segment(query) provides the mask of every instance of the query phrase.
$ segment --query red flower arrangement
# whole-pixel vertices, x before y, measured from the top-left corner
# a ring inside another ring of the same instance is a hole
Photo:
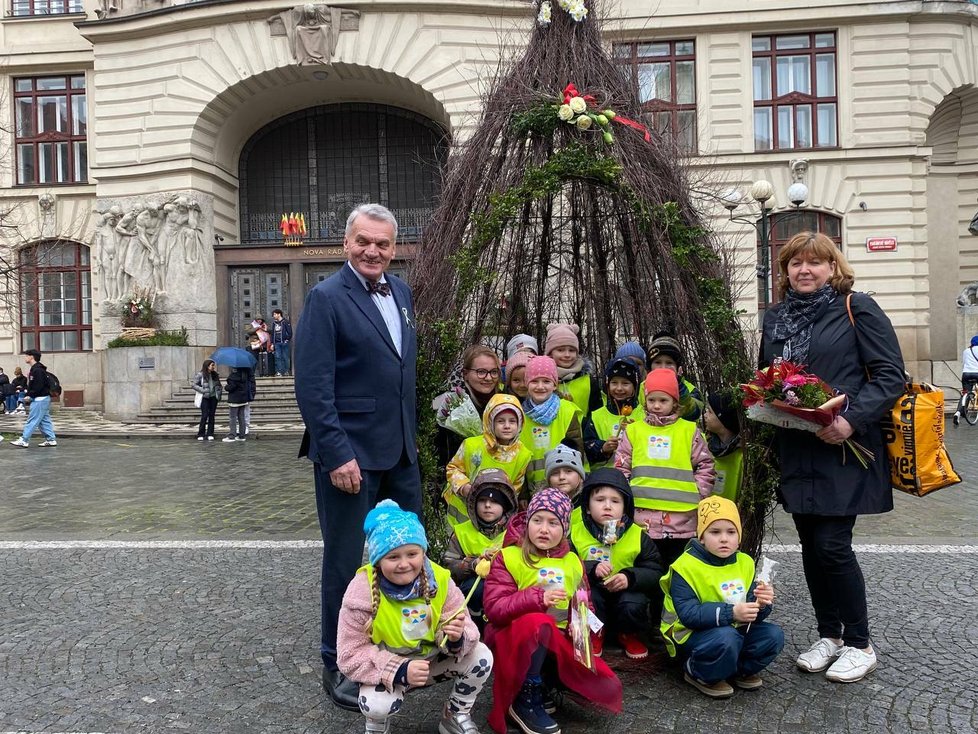
[[[756,371],[754,379],[739,386],[744,394],[743,404],[748,418],[782,428],[816,432],[832,423],[845,406],[847,398],[844,393],[838,393],[818,377],[806,372],[802,366],[786,360],[778,360],[766,369]],[[843,452],[847,446],[865,468],[875,457],[872,452],[848,438],[843,445]]]

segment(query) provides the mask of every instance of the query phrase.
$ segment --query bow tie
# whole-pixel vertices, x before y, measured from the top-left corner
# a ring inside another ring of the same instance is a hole
[[[377,294],[384,296],[391,296],[391,290],[389,284],[385,282],[375,282],[367,280],[366,283],[367,290],[370,295]]]

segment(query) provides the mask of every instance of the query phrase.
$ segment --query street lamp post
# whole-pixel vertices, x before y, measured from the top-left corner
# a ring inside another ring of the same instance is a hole
[[[757,229],[760,242],[760,257],[756,269],[757,278],[761,283],[762,296],[761,301],[761,311],[766,311],[770,302],[770,275],[771,269],[770,254],[770,228],[769,209],[774,207],[774,187],[769,181],[761,179],[754,182],[749,189],[749,197],[759,204],[759,220],[754,220],[743,217],[735,217],[734,212],[744,201],[742,194],[736,190],[727,191],[720,196],[721,203],[729,212],[730,220],[748,223]],[[808,189],[803,182],[796,182],[787,189],[788,199],[796,210],[808,199]]]

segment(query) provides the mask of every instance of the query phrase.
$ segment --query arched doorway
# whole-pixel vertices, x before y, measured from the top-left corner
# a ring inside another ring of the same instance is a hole
[[[239,201],[241,246],[263,248],[264,256],[251,264],[229,267],[229,330],[232,341],[239,341],[253,319],[260,315],[267,320],[272,310],[280,307],[295,320],[306,292],[343,263],[341,247],[347,214],[359,203],[379,202],[391,209],[399,223],[399,257],[410,252],[430,218],[440,189],[442,166],[448,154],[448,134],[440,125],[417,113],[389,105],[370,103],[339,103],[308,108],[277,119],[255,132],[243,147],[239,160]],[[298,261],[292,248],[283,247],[279,225],[283,212],[300,212],[305,216],[308,232],[302,252],[314,254]],[[270,256],[276,252],[282,255],[278,264]],[[402,268],[395,262],[391,268],[395,272]]]

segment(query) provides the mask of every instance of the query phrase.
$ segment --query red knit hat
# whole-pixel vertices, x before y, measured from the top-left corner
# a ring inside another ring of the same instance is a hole
[[[646,378],[645,383],[645,389],[646,395],[656,392],[664,393],[671,397],[678,403],[680,399],[678,382],[676,373],[672,369],[660,368],[651,371]]]

